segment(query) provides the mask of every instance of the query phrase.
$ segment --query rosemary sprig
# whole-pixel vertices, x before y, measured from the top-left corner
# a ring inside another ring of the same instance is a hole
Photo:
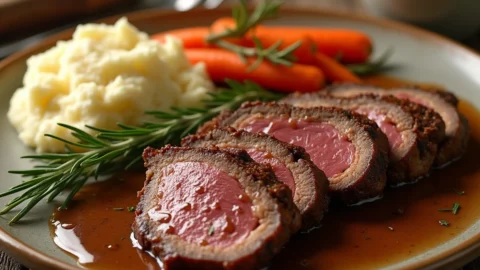
[[[195,131],[198,126],[214,117],[224,109],[235,109],[245,101],[258,100],[275,100],[282,98],[280,94],[267,91],[254,83],[250,82],[241,83],[227,80],[228,89],[223,88],[211,93],[209,98],[204,102],[205,108],[172,108],[172,112],[151,111],[147,113],[155,117],[156,121],[138,127],[119,124],[119,130],[109,130],[86,126],[90,129],[99,132],[95,137],[82,130],[72,126],[64,124],[59,125],[71,130],[74,137],[79,140],[75,142],[66,140],[50,135],[46,135],[65,142],[67,153],[51,153],[31,155],[22,157],[45,163],[28,170],[9,171],[13,174],[18,174],[29,179],[0,194],[0,198],[12,194],[23,193],[10,201],[0,213],[5,214],[24,202],[29,202],[11,219],[10,224],[15,223],[23,217],[39,202],[46,197],[49,203],[65,190],[70,191],[60,208],[65,209],[75,195],[90,177],[97,177],[114,173],[141,164],[141,153],[146,146],[159,147],[166,144],[176,144],[184,136]],[[84,152],[75,152],[68,146],[74,146],[84,149]]]
[[[206,39],[207,42],[212,43],[220,47],[235,53],[246,63],[248,57],[257,57],[256,61],[249,67],[249,71],[255,69],[262,61],[266,60],[274,64],[278,64],[282,65],[291,66],[296,59],[292,54],[302,44],[301,40],[296,42],[281,50],[278,50],[282,43],[282,39],[265,49],[254,35],[253,37],[256,46],[252,48],[234,44],[223,39],[234,38],[242,37],[259,24],[264,21],[273,18],[277,16],[278,10],[282,3],[281,2],[261,1],[256,7],[252,14],[249,15],[246,2],[242,0],[239,6],[232,9],[232,16],[236,24],[235,28],[226,28],[223,32],[210,34]]]

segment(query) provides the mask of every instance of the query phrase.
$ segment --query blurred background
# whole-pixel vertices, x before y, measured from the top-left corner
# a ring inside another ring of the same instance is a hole
[[[10,54],[40,40],[46,36],[81,23],[99,19],[103,17],[138,10],[152,8],[161,8],[175,10],[181,12],[196,8],[215,8],[225,5],[230,5],[237,1],[229,0],[0,0],[0,58],[4,58]],[[387,18],[401,21],[417,25],[450,37],[473,47],[480,48],[480,0],[285,0],[288,6],[322,8]],[[254,3],[259,0],[250,1],[246,2]]]

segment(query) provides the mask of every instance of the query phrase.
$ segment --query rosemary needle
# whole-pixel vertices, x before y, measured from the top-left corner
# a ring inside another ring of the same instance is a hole
[[[210,97],[204,101],[204,108],[172,108],[172,112],[153,111],[147,112],[158,120],[138,127],[119,124],[119,130],[109,130],[88,126],[86,127],[99,133],[95,137],[82,130],[66,124],[58,124],[70,130],[79,141],[69,141],[50,135],[46,135],[66,143],[66,153],[49,153],[32,155],[22,157],[45,163],[28,170],[9,171],[13,174],[18,174],[29,179],[0,194],[0,198],[12,194],[23,193],[10,201],[0,213],[5,214],[24,202],[28,203],[11,219],[10,224],[15,223],[23,217],[45,197],[49,203],[65,190],[70,191],[60,208],[65,209],[74,196],[90,177],[97,177],[112,174],[141,164],[141,153],[146,146],[160,147],[166,144],[176,144],[184,136],[196,130],[198,126],[214,117],[223,110],[236,109],[245,101],[260,100],[278,100],[282,95],[264,90],[255,83],[247,81],[243,84],[232,80],[226,80],[228,87],[209,93]],[[70,149],[71,145],[84,149],[84,152],[75,152]]]

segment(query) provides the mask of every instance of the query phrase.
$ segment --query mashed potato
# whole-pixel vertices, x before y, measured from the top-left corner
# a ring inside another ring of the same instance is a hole
[[[20,139],[29,146],[36,148],[37,152],[64,152],[64,143],[43,136],[47,133],[68,139],[72,139],[68,130],[57,125],[57,123],[66,123],[88,131],[84,126],[89,125],[101,128],[115,129],[117,123],[136,125],[148,120],[144,113],[147,110],[168,110],[172,106],[199,106],[201,101],[213,87],[202,65],[191,66],[185,57],[181,41],[172,37],[163,44],[150,40],[147,34],[140,32],[125,19],[120,19],[114,26],[90,24],[78,26],[71,41],[61,41],[53,48],[45,52],[29,58],[27,62],[28,68],[23,80],[23,87],[15,92],[10,102],[8,117],[13,126],[17,129]]]

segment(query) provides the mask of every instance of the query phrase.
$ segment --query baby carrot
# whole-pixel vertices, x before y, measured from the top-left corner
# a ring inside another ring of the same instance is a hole
[[[296,62],[302,64],[312,64],[314,61],[314,57],[316,49],[315,45],[311,38],[305,35],[305,36],[292,38],[288,37],[282,37],[279,39],[276,35],[263,34],[263,35],[254,36],[261,44],[264,49],[268,48],[280,41],[282,42],[278,48],[279,51],[288,47],[298,42],[301,42],[301,45],[291,54],[296,58]],[[252,36],[244,38],[247,40],[253,42]]]
[[[244,62],[234,53],[218,49],[186,49],[185,52],[188,60],[193,64],[203,62],[210,77],[215,82],[223,82],[227,78],[239,81],[247,80],[251,80],[268,89],[284,92],[293,92],[297,91],[304,92],[311,92],[319,90],[324,84],[324,76],[321,70],[316,67],[307,65],[295,64],[291,67],[279,65],[274,65],[264,61],[252,71],[247,71],[250,65],[253,63],[254,59],[250,59],[248,64]]]
[[[171,35],[180,39],[183,41],[184,48],[200,48],[211,47],[211,45],[206,42],[205,38],[209,35],[210,31],[208,27],[193,27],[191,28],[187,28],[177,29],[169,31],[159,33],[152,36],[151,35],[151,39],[156,40],[162,42],[164,41],[167,35]]]
[[[191,28],[185,28],[177,29],[159,33],[152,36],[151,35],[151,39],[156,40],[160,42],[164,42],[166,35],[171,35],[180,39],[183,43],[184,48],[211,48],[216,47],[212,44],[209,44],[206,40],[207,36],[214,32],[207,27],[193,27]],[[242,38],[230,39],[226,39],[230,42],[238,45],[247,46],[251,44],[247,42]]]
[[[330,57],[334,58],[340,56],[342,61],[346,63],[361,63],[367,61],[372,49],[372,43],[369,37],[363,33],[358,31],[346,29],[326,28],[293,27],[279,26],[275,27],[271,26],[258,26],[253,30],[256,36],[261,36],[265,35],[277,37],[278,40],[287,38],[292,40],[296,39],[298,40],[307,35],[311,38],[317,47],[318,51],[323,53]],[[216,20],[212,25],[212,29],[219,31],[226,28],[231,28],[235,26],[235,21],[229,17],[225,17]]]
[[[267,33],[271,35],[276,35],[280,37],[285,36],[296,36],[299,38],[304,35],[310,36],[316,45],[319,52],[321,52],[333,58],[340,57],[341,61],[345,63],[362,63],[367,61],[372,49],[372,44],[370,39],[364,34],[353,30],[343,29],[311,28],[278,27],[277,27],[259,27],[255,30],[257,35],[262,35],[263,33]]]
[[[335,60],[323,54],[324,53],[316,52],[314,59],[314,65],[320,68],[324,72],[325,76],[329,81],[336,82],[348,82],[359,83],[362,81],[347,68],[339,63]]]

